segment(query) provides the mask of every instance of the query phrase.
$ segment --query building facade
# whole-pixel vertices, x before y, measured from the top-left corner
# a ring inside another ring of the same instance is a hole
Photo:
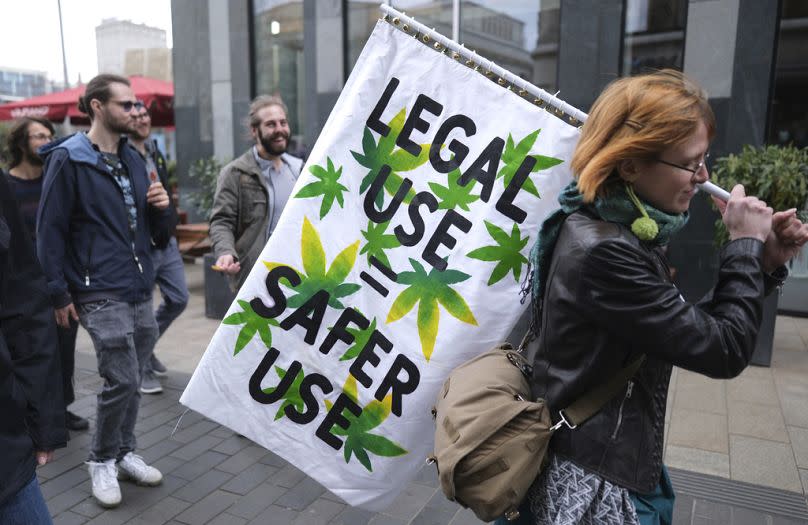
[[[786,143],[808,146],[808,52],[808,1],[793,0],[389,0],[389,4],[513,72],[585,111],[610,80],[664,66],[683,70],[707,88],[718,120],[718,134],[712,146],[712,159],[739,150],[743,144]],[[172,0],[175,75],[178,172],[182,178],[193,160],[211,155],[227,161],[249,146],[244,120],[250,99],[257,94],[280,94],[288,105],[295,150],[304,154],[314,143],[368,37],[380,15],[377,0]],[[678,285],[690,299],[708,290],[717,267],[712,243],[715,214],[705,198],[695,200],[687,230],[671,248],[671,259],[687,278]],[[189,191],[192,181],[183,181],[183,191]]]
[[[20,100],[46,94],[51,91],[51,85],[48,80],[46,72],[11,68],[2,68],[0,71],[0,103],[9,102]]]
[[[133,50],[167,49],[166,40],[166,31],[161,29],[143,24],[137,24],[130,21],[111,18],[103,20],[101,24],[95,28],[98,72],[121,74],[126,74],[126,60],[128,51]],[[162,57],[168,57],[170,53],[163,52]]]

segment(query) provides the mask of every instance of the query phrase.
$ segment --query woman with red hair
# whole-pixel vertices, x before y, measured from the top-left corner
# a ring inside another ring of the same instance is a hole
[[[719,205],[731,241],[721,250],[718,282],[707,298],[695,305],[684,300],[672,281],[664,252],[665,245],[687,224],[689,204],[699,184],[710,178],[705,163],[716,122],[703,91],[680,72],[664,71],[613,81],[594,103],[571,163],[574,179],[559,198],[562,207],[544,222],[532,254],[533,327],[539,341],[533,372],[534,396],[546,399],[555,423],[562,419],[558,412],[641,357],[642,364],[620,393],[606,403],[600,411],[575,429],[562,425],[552,438],[548,462],[522,506],[525,523],[558,524],[593,523],[671,523],[674,495],[662,460],[666,401],[672,365],[720,379],[737,376],[749,363],[761,321],[763,298],[787,277],[784,265],[808,240],[808,227],[798,220],[794,209],[776,213],[758,198],[745,195],[742,185],[733,188],[728,202]]]

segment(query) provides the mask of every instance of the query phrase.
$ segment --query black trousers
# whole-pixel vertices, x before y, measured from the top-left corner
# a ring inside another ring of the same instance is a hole
[[[57,333],[61,367],[63,392],[65,407],[69,405],[75,400],[75,396],[73,384],[73,379],[75,364],[75,350],[78,327],[78,322],[71,320],[70,325],[67,329],[57,326]]]

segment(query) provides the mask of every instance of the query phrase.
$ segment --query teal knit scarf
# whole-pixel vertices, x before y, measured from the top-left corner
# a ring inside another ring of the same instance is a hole
[[[636,219],[643,216],[631,199],[626,189],[626,185],[618,182],[611,184],[606,195],[598,198],[591,204],[585,206],[582,195],[578,190],[577,184],[574,180],[561,193],[558,198],[561,207],[547,217],[541,225],[538,238],[531,250],[530,257],[531,270],[530,285],[533,307],[537,314],[543,295],[553,252],[562,226],[568,216],[584,207],[588,208],[604,221],[617,223],[630,227]],[[673,235],[682,229],[687,222],[689,216],[687,211],[681,214],[668,214],[653,207],[645,201],[641,201],[647,215],[658,224],[658,235],[648,243],[658,246],[667,244]]]

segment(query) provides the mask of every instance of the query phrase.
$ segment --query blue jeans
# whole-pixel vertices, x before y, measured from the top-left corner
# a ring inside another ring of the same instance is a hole
[[[0,524],[7,525],[52,525],[52,520],[39,486],[36,476],[35,474],[30,482],[21,489],[1,506],[0,504]]]
[[[158,329],[150,300],[137,303],[129,303],[111,300],[101,300],[80,305],[78,309],[81,324],[91,336],[96,352],[99,374],[104,380],[104,384],[98,396],[96,426],[89,458],[92,462],[121,458],[127,453],[134,450],[136,445],[134,430],[141,396],[139,389],[141,379],[158,337]]]
[[[156,276],[155,281],[160,290],[163,300],[156,311],[155,316],[161,336],[172,322],[183,312],[187,305],[189,299],[189,295],[184,272],[184,264],[178,249],[176,239],[172,237],[167,247],[163,249],[153,249],[152,258]]]

